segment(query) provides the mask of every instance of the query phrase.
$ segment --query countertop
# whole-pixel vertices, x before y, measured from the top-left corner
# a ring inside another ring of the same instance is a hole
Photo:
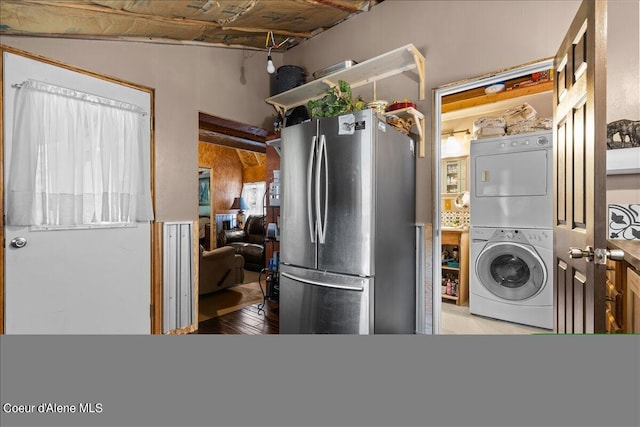
[[[469,230],[469,227],[467,226],[442,226],[441,229],[442,232],[464,232]]]
[[[610,239],[612,240],[607,240],[607,242],[609,249],[619,249],[625,251],[624,260],[632,266],[637,270],[640,271],[640,240],[618,240]]]

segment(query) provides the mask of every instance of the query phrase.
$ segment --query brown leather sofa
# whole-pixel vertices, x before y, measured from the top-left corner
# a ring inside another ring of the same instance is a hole
[[[206,251],[200,244],[199,267],[199,295],[203,295],[242,284],[244,280],[244,260],[242,256],[236,254],[234,249],[228,246]]]
[[[265,216],[261,215],[249,215],[242,230],[224,230],[219,233],[217,239],[217,247],[230,246],[234,248],[235,252],[243,257],[245,262],[245,269],[253,271],[259,271],[263,269],[265,265],[265,228],[264,226]]]

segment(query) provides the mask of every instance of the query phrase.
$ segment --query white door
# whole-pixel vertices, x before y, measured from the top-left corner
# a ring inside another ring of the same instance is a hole
[[[48,230],[37,230],[21,226],[5,226],[5,334],[149,334],[151,330],[150,312],[151,266],[150,224],[140,223],[135,226],[122,228]],[[3,59],[3,103],[4,159],[5,183],[10,173],[15,96],[18,89],[14,86],[28,79],[32,79],[138,105],[150,113],[151,96],[149,92],[135,89],[11,53],[5,52]],[[21,247],[18,239],[27,244]],[[145,119],[150,122],[150,114]]]

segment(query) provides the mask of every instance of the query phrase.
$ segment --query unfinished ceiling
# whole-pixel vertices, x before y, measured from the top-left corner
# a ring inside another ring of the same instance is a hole
[[[266,49],[270,47],[284,51],[360,13],[365,12],[383,0],[157,0],[68,0],[59,1],[23,0],[1,0],[0,5],[0,34],[93,39],[124,40],[142,42],[198,44],[238,48]]]

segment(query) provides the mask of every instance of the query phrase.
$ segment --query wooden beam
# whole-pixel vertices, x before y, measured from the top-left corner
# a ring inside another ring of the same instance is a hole
[[[211,131],[200,129],[199,134],[199,141],[207,143],[211,143],[220,145],[231,148],[266,153],[266,143],[241,138]]]
[[[441,109],[443,114],[452,111],[468,108],[513,98],[539,93],[551,91],[553,90],[553,81],[547,81],[535,85],[522,87],[491,94],[485,94],[483,89],[474,96],[474,93],[469,97],[457,100],[449,100],[448,102],[443,99]]]
[[[334,8],[351,13],[355,13],[360,12],[363,10],[360,8],[349,6],[345,3],[338,3],[334,1],[330,0],[313,0],[312,2],[320,5],[327,6]]]
[[[237,137],[242,139],[246,139],[263,143],[274,138],[274,133],[265,129],[246,124],[200,112],[199,115],[199,127],[200,129]]]

